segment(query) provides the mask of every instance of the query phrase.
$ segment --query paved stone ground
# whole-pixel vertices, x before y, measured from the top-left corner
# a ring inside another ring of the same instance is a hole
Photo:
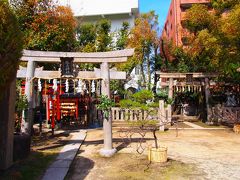
[[[195,177],[188,177],[187,179],[191,179],[232,180],[240,179],[240,135],[235,134],[230,130],[211,130],[206,129],[202,130],[179,130],[178,137],[176,137],[175,131],[171,130],[167,132],[158,134],[160,144],[168,146],[168,158],[189,164],[194,164],[201,173]],[[85,141],[71,167],[66,179],[90,179],[88,180],[97,179],[105,179],[102,173],[104,168],[113,168],[117,163],[112,162],[111,167],[107,163],[97,160],[97,153],[102,146],[102,130],[89,130]],[[134,152],[134,145],[130,145],[132,147],[122,148],[119,146],[122,142],[118,132],[114,131],[114,146],[119,150],[118,153],[130,153]],[[150,139],[146,142],[149,144],[153,143],[151,133],[146,136]],[[138,179],[149,179],[142,177],[138,177]],[[176,179],[186,179],[182,177],[175,178]],[[122,179],[120,176],[116,179]]]
[[[77,130],[70,134],[72,135],[70,140],[69,141],[61,150],[57,158],[56,159],[50,166],[46,171],[42,179],[45,180],[63,180],[67,174],[68,171],[70,166],[76,155],[80,147],[86,136],[86,131],[84,130]]]

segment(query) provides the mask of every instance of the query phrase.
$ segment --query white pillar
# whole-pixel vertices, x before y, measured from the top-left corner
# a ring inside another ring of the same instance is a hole
[[[26,78],[25,89],[25,95],[27,96],[28,104],[27,119],[23,119],[22,124],[21,130],[23,133],[30,134],[31,132],[31,128],[33,120],[33,94],[33,80],[35,69],[35,62],[33,61],[28,61],[27,68]]]
[[[112,123],[111,112],[110,115],[108,118],[104,117],[103,121],[104,139],[104,146],[100,151],[101,156],[110,157],[115,154],[116,150],[117,149],[113,148],[112,141]],[[110,77],[109,66],[107,62],[105,62],[101,64],[101,76],[103,80],[102,81],[102,95],[107,95],[110,99]]]

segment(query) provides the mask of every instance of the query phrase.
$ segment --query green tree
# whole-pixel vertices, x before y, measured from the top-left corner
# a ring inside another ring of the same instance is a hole
[[[117,36],[116,47],[114,47],[118,50],[124,49],[128,47],[130,33],[130,29],[129,24],[128,22],[123,22],[121,29],[118,31]],[[127,77],[129,77],[132,71],[136,64],[135,57],[130,57],[127,62],[122,63],[118,63],[114,65],[119,70],[125,71],[127,73]]]
[[[184,48],[180,48],[178,47],[176,48],[175,48],[173,53],[176,59],[177,60],[173,61],[174,62],[176,61],[176,68],[178,68],[173,70],[177,70],[175,71],[183,73],[194,71],[196,70],[194,69],[189,67],[194,67],[192,63],[191,64],[191,59],[187,53],[182,49]]]
[[[110,33],[111,29],[111,22],[109,20],[105,19],[101,19],[101,20],[97,22],[96,27],[97,36],[96,41],[96,48],[97,52],[104,52],[112,50],[112,37]]]
[[[77,29],[77,42],[79,46],[79,50],[83,52],[94,52],[96,51],[96,47],[95,45],[97,36],[96,31],[96,26],[92,23],[83,23],[85,24],[81,24]]]
[[[226,10],[229,9],[231,9],[236,5],[240,3],[239,0],[211,0],[212,5],[218,12],[220,14]]]
[[[186,49],[187,52],[191,58],[193,67],[195,67],[195,71],[200,71],[205,72],[209,71],[214,72],[218,71],[220,67],[220,57],[222,52],[222,48],[221,43],[218,38],[218,37],[208,31],[208,29],[204,29],[204,30],[199,31],[197,35],[190,46]]]
[[[214,25],[215,19],[213,15],[209,11],[207,6],[200,4],[194,4],[191,8],[186,11],[186,19],[184,23],[184,25],[190,32],[195,34],[196,36],[197,32],[198,32],[205,29],[208,29]]]
[[[224,75],[228,80],[228,82],[231,78],[234,82],[239,83],[240,79],[240,73],[236,71],[238,70],[236,69],[240,67],[239,56],[240,58],[240,20],[239,22],[240,16],[240,4],[235,6],[231,9],[227,15],[220,18],[221,25],[220,28],[221,35],[223,36],[222,41],[222,46],[223,46],[222,50],[223,52],[221,58],[221,62],[223,69],[225,73]]]
[[[118,33],[118,36],[116,44],[116,49],[118,50],[125,49],[127,46],[129,35],[130,32],[129,27],[129,23],[127,22],[123,22],[122,27]]]
[[[8,87],[11,82],[15,79],[20,57],[22,56],[23,43],[23,39],[17,19],[12,9],[10,8],[8,3],[4,1],[0,1],[0,55],[0,65],[1,63],[0,72],[0,92],[3,92],[4,90],[8,90]]]

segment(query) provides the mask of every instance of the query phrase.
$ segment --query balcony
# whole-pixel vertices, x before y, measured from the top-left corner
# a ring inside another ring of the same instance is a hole
[[[181,0],[181,4],[189,4],[202,3],[210,3],[210,0]]]
[[[181,0],[180,2],[180,6],[183,8],[189,8],[193,5],[191,4],[209,4],[210,6],[210,0]]]

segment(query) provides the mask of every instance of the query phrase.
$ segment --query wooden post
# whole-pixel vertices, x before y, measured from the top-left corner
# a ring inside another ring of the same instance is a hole
[[[139,113],[139,120],[143,120],[143,110],[140,110]]]
[[[15,81],[13,81],[10,86],[10,88],[6,88],[2,94],[1,94],[0,109],[1,118],[0,123],[0,170],[3,170],[8,168],[12,165],[13,159],[13,144],[14,132],[15,112],[15,104],[16,86]]]
[[[114,108],[111,109],[112,116],[112,120],[117,120],[115,114],[116,109]]]
[[[112,125],[111,112],[108,118],[104,117],[103,121],[104,137],[104,145],[103,149],[100,150],[100,153],[101,155],[106,157],[110,157],[116,153],[116,149],[113,148],[112,141]],[[101,65],[101,75],[103,80],[102,81],[102,94],[108,96],[110,99],[110,78],[109,65],[107,62],[103,62]]]
[[[124,111],[121,111],[121,119],[120,120],[124,121],[125,120],[124,117]]]
[[[208,122],[210,120],[210,116],[211,116],[210,112],[209,99],[210,95],[209,86],[209,79],[207,78],[205,78],[205,96],[206,106],[207,120]]]
[[[130,121],[131,121],[135,120],[132,118],[134,118],[133,114],[134,116],[133,111],[134,110],[130,110]]]
[[[147,111],[144,110],[143,113],[143,117],[145,121],[147,118]]]
[[[116,117],[115,115],[116,120],[119,120],[120,113],[119,109],[116,109]]]
[[[23,119],[22,121],[22,125],[21,130],[22,132],[27,134],[31,134],[31,130],[33,119],[33,81],[32,81],[34,76],[35,68],[35,62],[33,61],[28,61],[27,68],[26,78],[25,91],[25,95],[27,96],[28,102],[28,108],[27,119]]]
[[[169,88],[168,97],[169,99],[173,99],[173,85],[174,81],[173,83],[173,78],[170,78],[169,81]],[[168,110],[167,108],[168,112],[168,122],[171,122],[172,118],[172,109],[171,105],[168,105]]]
[[[167,106],[167,114],[168,112],[167,117],[167,121],[170,122],[172,121],[172,107],[169,103]]]
[[[129,109],[125,109],[124,111],[125,115],[123,116],[125,116],[125,120],[129,120],[130,119],[129,116],[130,118]]]

